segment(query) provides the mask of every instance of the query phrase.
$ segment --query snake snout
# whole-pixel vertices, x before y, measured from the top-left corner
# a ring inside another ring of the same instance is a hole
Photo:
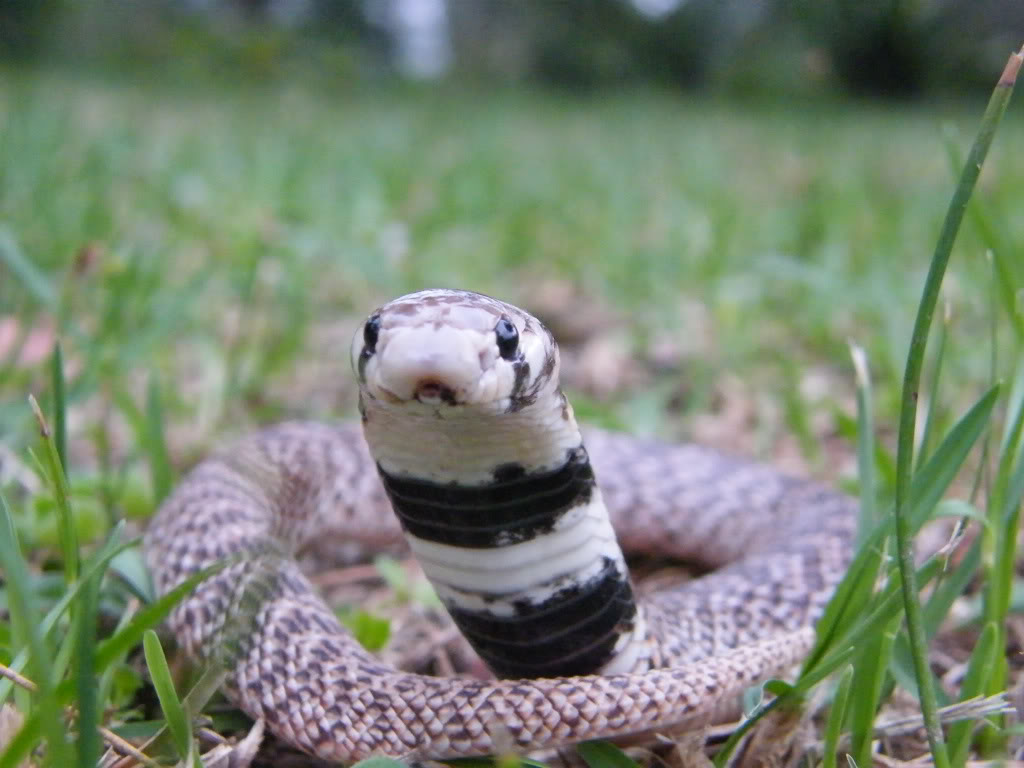
[[[424,403],[454,405],[466,399],[468,393],[475,391],[482,372],[479,354],[465,334],[442,329],[426,328],[414,328],[394,336],[379,353],[377,379],[380,386],[402,402],[416,400]]]

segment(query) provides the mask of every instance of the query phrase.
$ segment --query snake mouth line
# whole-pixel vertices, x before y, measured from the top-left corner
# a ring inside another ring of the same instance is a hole
[[[438,381],[432,380],[425,380],[416,387],[412,397],[420,403],[431,405],[438,405],[442,404],[454,406],[459,404],[457,400],[455,391],[450,387]]]
[[[376,384],[373,388],[373,397],[391,405],[400,406],[404,405],[417,404],[436,408],[445,407],[454,408],[463,407],[469,404],[458,402],[454,392],[450,389],[437,384],[432,384],[418,389],[410,399],[396,394],[382,385]]]
[[[402,397],[378,382],[367,388],[368,394],[373,398],[394,406],[418,405],[433,409],[439,417],[446,411],[475,408],[500,407],[503,411],[511,398],[507,396],[471,401],[459,400],[454,390],[447,386],[433,381],[429,381],[416,389],[412,397]]]

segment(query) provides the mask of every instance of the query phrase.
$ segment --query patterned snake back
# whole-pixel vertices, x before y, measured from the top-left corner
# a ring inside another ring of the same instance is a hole
[[[546,329],[526,312],[489,298],[459,291],[428,291],[394,300],[373,314],[353,345],[353,366],[360,381],[363,426],[288,423],[257,433],[198,465],[162,506],[145,537],[146,557],[161,595],[203,567],[228,558],[230,564],[207,580],[171,614],[170,625],[188,655],[228,665],[227,694],[282,739],[319,757],[347,762],[375,754],[422,758],[482,754],[501,748],[536,749],[704,723],[735,706],[741,690],[798,662],[813,643],[813,626],[852,556],[856,502],[813,483],[693,445],[670,445],[597,430],[580,433],[558,384],[557,348]],[[359,646],[301,573],[296,556],[334,540],[369,551],[397,544],[404,534],[454,619],[501,680],[439,678],[402,672],[384,664]],[[709,574],[635,599],[620,548],[683,559],[713,570]]]

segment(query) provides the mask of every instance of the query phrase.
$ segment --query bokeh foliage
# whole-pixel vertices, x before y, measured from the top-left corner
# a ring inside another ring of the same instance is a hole
[[[866,3],[853,0],[692,0],[662,3],[663,12],[640,12],[652,3],[627,0],[518,0],[441,0],[453,59],[448,78],[463,82],[528,82],[580,90],[639,83],[721,92],[829,96],[848,94],[902,98],[958,92],[983,92],[1024,29],[1024,5],[1003,0],[880,0]],[[218,76],[230,82],[300,77],[320,79],[337,89],[393,77],[399,25],[393,22],[402,0],[330,1],[326,0],[155,0],[143,4],[114,0],[6,0],[0,6],[0,55],[9,59],[160,73],[177,78]]]

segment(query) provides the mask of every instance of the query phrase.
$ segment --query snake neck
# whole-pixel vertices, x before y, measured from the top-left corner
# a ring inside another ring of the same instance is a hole
[[[366,397],[362,405],[364,433],[389,498],[411,548],[450,614],[484,661],[501,677],[548,677],[639,671],[649,666],[644,620],[637,607],[624,560],[571,409],[559,391],[519,411],[487,413],[486,409],[426,408],[417,404],[396,406]]]

